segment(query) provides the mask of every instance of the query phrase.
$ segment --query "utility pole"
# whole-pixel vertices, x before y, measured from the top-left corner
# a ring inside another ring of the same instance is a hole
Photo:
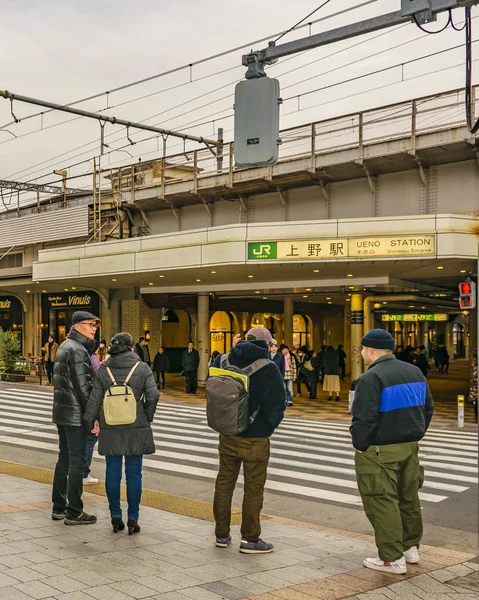
[[[63,202],[66,207],[66,195],[67,185],[66,187],[67,179],[67,171],[65,170],[54,170],[54,173],[61,176],[62,178],[62,184]]]

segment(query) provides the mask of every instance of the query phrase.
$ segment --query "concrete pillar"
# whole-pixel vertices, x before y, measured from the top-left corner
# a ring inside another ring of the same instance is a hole
[[[121,300],[111,300],[109,310],[103,303],[102,310],[102,315],[107,318],[102,318],[102,338],[109,342],[113,336],[121,331]]]
[[[361,355],[361,341],[363,333],[363,328],[364,316],[363,309],[362,294],[358,293],[353,293],[351,297],[351,326],[350,343],[351,365],[351,379],[354,380],[358,378],[363,372],[363,363]]]
[[[208,368],[208,364],[210,353],[209,347],[210,345],[210,330],[209,307],[209,293],[199,293],[198,298],[197,325],[198,335],[198,342],[197,346],[200,357],[200,364],[198,372],[198,380],[200,385],[204,385],[206,381]]]
[[[29,354],[34,355],[34,341],[36,328],[36,324],[34,320],[33,307],[33,298],[30,294],[25,297],[25,306],[26,304],[24,323],[24,336],[23,340],[24,344],[23,353],[26,357]]]
[[[347,355],[345,360],[346,364],[346,372],[349,373],[351,372],[351,337],[350,314],[350,303],[346,302],[344,306],[344,339],[343,346],[344,344],[344,349]]]
[[[291,297],[284,297],[284,342],[291,350],[293,343],[293,326],[294,304],[294,299]]]

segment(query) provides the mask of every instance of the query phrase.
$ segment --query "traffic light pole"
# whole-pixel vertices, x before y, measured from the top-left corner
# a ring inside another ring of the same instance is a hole
[[[478,4],[479,0],[424,0],[420,2],[416,0],[409,0],[410,8],[386,14],[356,23],[276,46],[272,41],[268,48],[250,53],[242,56],[242,64],[247,67],[246,79],[253,79],[266,76],[264,69],[266,65],[274,64],[280,58],[361,35],[367,34],[398,25],[409,23],[413,18],[419,23],[434,20],[437,14],[461,7],[471,7]],[[416,11],[414,5],[420,7],[431,6],[427,9],[421,8]]]

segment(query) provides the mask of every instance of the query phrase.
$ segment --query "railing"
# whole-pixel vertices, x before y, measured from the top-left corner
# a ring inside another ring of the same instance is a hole
[[[320,156],[329,152],[351,149],[357,149],[356,161],[364,161],[366,149],[374,144],[399,140],[405,140],[405,150],[414,155],[417,149],[417,137],[424,134],[466,125],[465,93],[464,88],[434,95],[329,119],[287,129],[280,132],[282,143],[279,150],[279,163],[302,158],[310,160],[308,167],[312,170],[321,168]],[[191,192],[196,193],[201,192],[201,180],[216,175],[228,175],[228,184],[232,185],[236,174],[247,169],[236,168],[234,164],[234,142],[229,142],[217,149],[202,149],[189,151],[164,157],[160,176],[157,180],[160,188],[160,198],[165,196],[166,186],[187,181],[192,182]],[[473,88],[473,110],[474,116],[478,111],[477,91],[479,86]],[[171,167],[182,167],[183,173],[182,177],[174,178]],[[184,168],[191,170],[191,176],[184,175]],[[164,175],[167,168],[169,173],[167,181]],[[274,173],[274,167],[270,167],[270,172]]]

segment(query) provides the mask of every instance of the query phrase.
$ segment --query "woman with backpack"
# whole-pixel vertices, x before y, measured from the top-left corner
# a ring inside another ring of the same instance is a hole
[[[98,453],[106,457],[106,473],[105,486],[109,504],[112,528],[115,533],[125,529],[120,500],[120,489],[124,457],[128,505],[128,518],[127,525],[129,535],[141,531],[138,523],[140,502],[142,491],[142,460],[144,454],[154,454],[155,448],[151,424],[155,413],[159,395],[153,374],[147,364],[141,361],[134,351],[135,345],[134,339],[128,332],[115,334],[111,341],[110,356],[100,367],[84,415],[84,422],[87,430],[99,436]],[[127,405],[126,397],[135,403],[127,416]],[[115,389],[121,388],[122,395],[114,396]],[[100,422],[95,418],[101,411]]]

